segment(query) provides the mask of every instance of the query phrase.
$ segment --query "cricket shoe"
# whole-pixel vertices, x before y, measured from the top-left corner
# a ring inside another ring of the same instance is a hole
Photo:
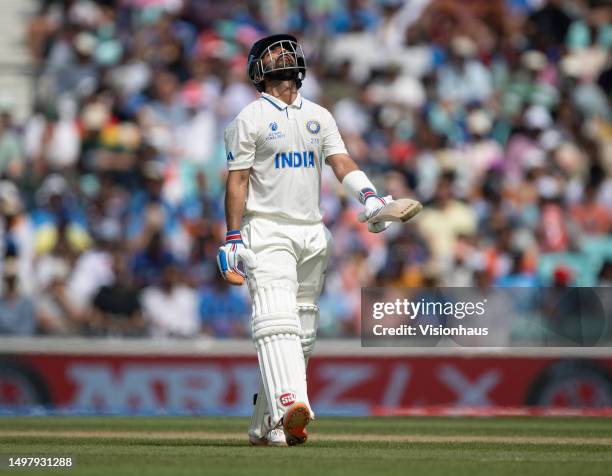
[[[300,402],[296,402],[289,407],[285,413],[281,421],[285,436],[287,445],[292,446],[305,443],[308,437],[306,427],[312,419],[309,407],[304,403]]]
[[[249,443],[253,446],[273,446],[284,447],[288,446],[285,434],[282,428],[276,428],[269,431],[266,435],[262,437],[258,437],[255,435],[249,434]]]
[[[248,433],[249,437],[249,443],[253,446],[287,446],[287,443],[284,431],[279,425],[273,427],[271,415],[266,415],[263,422],[263,427],[261,430],[257,429],[250,429]]]

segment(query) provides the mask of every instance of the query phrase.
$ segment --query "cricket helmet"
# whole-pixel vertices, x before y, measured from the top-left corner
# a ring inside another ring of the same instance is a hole
[[[264,77],[282,80],[294,80],[298,89],[300,88],[306,73],[306,62],[302,47],[298,42],[296,37],[288,34],[277,34],[260,39],[252,46],[248,56],[247,73],[251,81],[258,91],[264,91]],[[270,61],[266,65],[263,61],[266,55],[270,54],[274,49],[280,47],[285,51],[278,56],[274,62]]]

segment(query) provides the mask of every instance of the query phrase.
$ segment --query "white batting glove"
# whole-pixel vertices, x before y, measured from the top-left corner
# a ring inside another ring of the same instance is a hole
[[[359,196],[359,200],[364,206],[364,210],[358,214],[358,218],[359,222],[363,223],[374,217],[378,213],[390,202],[393,200],[391,196],[382,197],[378,196],[374,190],[366,188],[360,191]],[[392,222],[378,222],[376,223],[368,223],[368,230],[373,233],[379,233],[387,229]]]
[[[240,230],[232,230],[227,232],[226,237],[226,244],[220,247],[217,256],[217,264],[222,275],[230,284],[237,285],[242,285],[246,278],[245,268],[254,269],[257,267],[257,258],[255,254],[252,250],[246,248],[241,238]],[[242,269],[238,266],[242,263]]]

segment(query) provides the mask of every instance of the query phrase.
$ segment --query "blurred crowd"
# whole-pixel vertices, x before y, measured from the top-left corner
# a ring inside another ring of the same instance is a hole
[[[360,289],[364,286],[609,286],[612,282],[612,7],[607,0],[280,0],[215,2],[211,0],[43,0],[27,27],[26,39],[37,74],[33,83],[35,106],[23,124],[12,118],[10,94],[0,100],[0,246],[1,262],[0,334],[191,336],[248,337],[251,306],[245,289],[228,286],[217,273],[215,255],[226,234],[222,199],[226,172],[223,132],[225,125],[258,94],[245,76],[246,55],[252,43],[266,33],[288,31],[300,38],[309,62],[302,94],[332,111],[351,155],[386,195],[416,197],[426,205],[421,215],[407,226],[394,225],[383,234],[370,234],[356,217],[361,205],[345,194],[328,167],[323,171],[322,206],[335,242],[321,307],[321,336],[351,336],[359,333]]]

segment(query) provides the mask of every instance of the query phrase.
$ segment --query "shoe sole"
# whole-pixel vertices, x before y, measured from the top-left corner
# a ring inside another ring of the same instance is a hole
[[[311,422],[311,414],[307,405],[303,403],[299,402],[292,405],[287,411],[283,417],[283,426],[287,439],[287,445],[292,446],[305,443],[307,439],[306,426]]]
[[[285,442],[272,442],[268,441],[267,446],[274,447],[286,447],[289,445]]]
[[[383,208],[373,217],[368,220],[369,223],[376,223],[385,221],[390,222],[405,222],[416,216],[421,211],[423,207],[421,203],[413,199],[403,198],[391,202]]]

